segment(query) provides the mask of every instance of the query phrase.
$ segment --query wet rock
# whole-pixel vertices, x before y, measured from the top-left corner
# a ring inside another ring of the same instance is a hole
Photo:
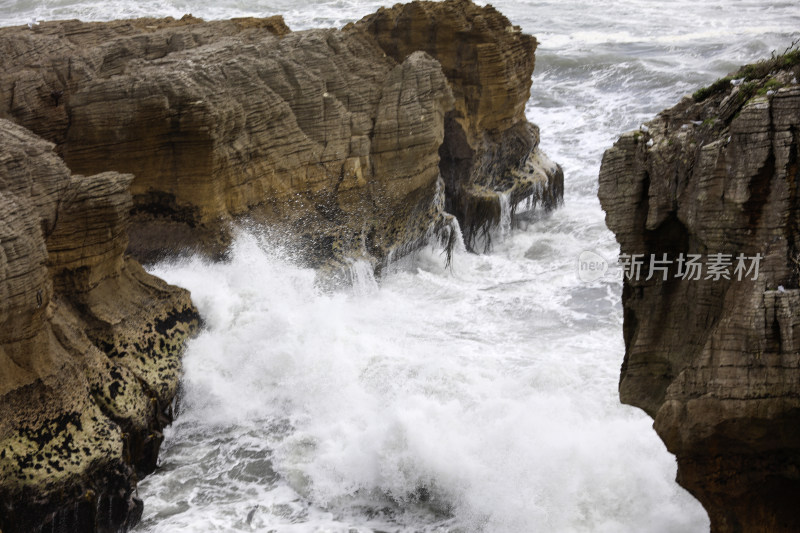
[[[0,29],[0,52],[6,59],[0,81],[0,112],[53,143],[72,171],[89,174],[111,170],[134,175],[130,252],[145,262],[176,252],[199,250],[220,258],[231,240],[233,223],[258,223],[290,235],[312,266],[357,255],[370,256],[378,263],[411,249],[451,225],[445,210],[454,213],[467,229],[497,222],[472,208],[472,198],[505,191],[516,201],[531,197],[550,207],[560,199],[561,172],[538,153],[538,131],[524,119],[534,61],[535,39],[517,32],[494,8],[480,8],[465,0],[440,3],[418,2],[396,10],[384,10],[342,30],[288,31],[280,18],[204,22],[195,18],[123,21],[105,23],[43,22],[34,33],[24,28]],[[436,203],[440,172],[445,179],[445,206]],[[429,30],[453,43],[431,46]],[[414,15],[405,24],[405,8]],[[51,94],[60,93],[57,106]]]
[[[524,209],[553,209],[563,201],[563,171],[539,150],[539,129],[525,118],[525,106],[529,99],[535,62],[536,38],[523,33],[492,6],[479,7],[468,0],[448,0],[443,2],[416,2],[384,8],[358,22],[355,27],[372,35],[387,55],[399,61],[416,51],[424,51],[439,61],[452,89],[455,101],[454,108],[447,113],[445,121],[445,139],[439,150],[441,172],[446,184],[446,211],[457,216],[469,248],[477,248],[478,241],[488,245],[487,231],[499,223],[504,194],[506,204],[513,210],[525,200]]]
[[[623,402],[640,407],[655,419],[654,427],[678,462],[678,482],[696,496],[708,511],[714,532],[787,532],[800,530],[796,503],[800,493],[800,387],[800,286],[800,201],[798,197],[798,162],[800,158],[800,86],[790,82],[800,67],[800,52],[751,66],[666,110],[638,131],[625,134],[605,154],[601,168],[599,194],[609,228],[615,233],[623,255],[644,254],[646,263],[639,278],[626,279],[623,287],[625,356],[621,371],[620,396]],[[677,258],[698,254],[704,269],[699,279],[678,277]],[[666,281],[661,270],[648,281],[651,255],[661,260],[665,253],[671,262]],[[727,276],[716,276],[709,266],[717,258],[728,262]],[[740,253],[748,270],[758,262],[759,272],[736,272]]]
[[[133,524],[141,515],[141,504],[135,496],[136,478],[153,470],[163,428],[171,418],[170,406],[177,389],[182,343],[198,325],[198,316],[187,292],[148,275],[137,262],[124,255],[131,200],[128,188],[133,176],[109,172],[87,177],[72,174],[54,152],[52,145],[9,121],[0,120],[0,369],[0,530],[7,532],[40,530],[113,531]]]

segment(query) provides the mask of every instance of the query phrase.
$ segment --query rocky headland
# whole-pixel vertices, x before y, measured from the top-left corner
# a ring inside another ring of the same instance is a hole
[[[0,434],[0,531],[114,531],[130,527],[142,515],[135,482],[155,468],[163,427],[170,422],[179,381],[181,348],[201,321],[188,293],[147,274],[138,262],[195,252],[222,259],[239,226],[264,228],[287,238],[310,266],[336,268],[351,258],[366,258],[377,268],[435,238],[452,246],[457,218],[470,248],[487,247],[489,230],[500,221],[502,209],[520,204],[547,209],[560,204],[563,188],[563,172],[538,149],[538,129],[525,119],[537,43],[492,7],[478,7],[467,0],[400,4],[342,28],[291,32],[280,17],[207,22],[188,15],[180,19],[144,19],[96,23],[64,21],[0,29]]]
[[[678,461],[678,482],[700,500],[710,516],[712,532],[800,532],[800,384],[800,199],[798,195],[800,144],[800,50],[749,66],[692,95],[635,131],[625,134],[603,156],[599,194],[609,228],[616,234],[624,261],[632,265],[637,253],[644,263],[639,276],[630,268],[623,287],[625,353],[619,389],[622,402],[640,407],[655,419],[654,428]],[[679,258],[698,257],[703,270],[698,279]],[[737,270],[741,255],[745,270]]]
[[[417,2],[382,10],[344,28],[290,32],[280,17],[207,22],[188,16],[178,20],[136,20],[105,23],[57,22],[0,31],[0,51],[5,59],[0,84],[0,116],[6,116],[56,145],[56,151],[73,171],[88,174],[111,170],[134,174],[130,252],[146,261],[189,248],[220,257],[230,242],[233,222],[264,224],[296,237],[295,244],[315,267],[361,254],[379,264],[417,246],[434,232],[448,240],[450,213],[458,217],[467,237],[499,222],[501,193],[510,197],[512,206],[527,198],[545,208],[557,205],[562,195],[562,171],[538,150],[538,129],[527,121],[523,112],[530,93],[536,43],[492,7],[479,8],[467,0],[449,0],[443,3]]]

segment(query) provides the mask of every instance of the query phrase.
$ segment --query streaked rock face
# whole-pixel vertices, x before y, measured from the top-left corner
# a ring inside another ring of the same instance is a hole
[[[230,241],[230,222],[242,218],[281,226],[299,238],[312,258],[322,262],[369,236],[369,248],[389,248],[393,233],[404,232],[407,210],[431,203],[438,173],[438,148],[444,137],[443,118],[453,99],[438,63],[423,54],[414,54],[399,64],[388,58],[362,34],[325,30],[291,33],[275,30],[274,20],[209,22],[186,18],[180,21],[135,21],[94,24],[67,22],[41,25],[37,34],[9,31],[0,34],[0,49],[23,49],[1,82],[8,86],[13,118],[54,143],[70,168],[83,174],[109,170],[133,173],[134,221],[131,231],[131,251],[143,260],[190,247],[218,256]],[[48,94],[53,88],[64,92],[57,107]]]
[[[540,131],[525,118],[525,106],[529,98],[535,61],[536,39],[524,33],[490,5],[480,9],[468,0],[449,0],[444,2],[416,2],[384,8],[358,22],[355,27],[373,35],[386,54],[399,62],[414,51],[423,51],[438,60],[453,92],[454,106],[445,117],[446,139],[440,150],[442,175],[446,185],[446,211],[458,217],[468,247],[474,247],[476,239],[501,218],[499,194],[505,194],[509,205],[514,206],[527,199],[530,205],[550,209],[559,205],[563,197],[563,172],[538,149]]]
[[[480,8],[467,1],[413,3],[405,8],[381,12],[345,29],[289,32],[280,18],[204,22],[197,19],[124,21],[104,23],[57,22],[0,31],[0,51],[6,59],[0,81],[0,112],[55,144],[71,170],[87,174],[111,170],[133,174],[134,209],[130,249],[142,261],[189,247],[220,255],[230,241],[232,221],[264,222],[294,236],[312,264],[322,264],[352,255],[368,255],[379,262],[415,246],[434,230],[448,225],[448,218],[435,201],[440,171],[446,181],[446,208],[458,216],[467,232],[499,221],[498,191],[507,191],[514,203],[534,195],[547,207],[557,204],[561,197],[561,170],[538,152],[538,131],[524,117],[534,63],[535,39],[522,34],[492,7]]]
[[[135,477],[154,470],[162,430],[171,417],[171,403],[177,391],[182,343],[198,324],[198,316],[187,291],[169,285],[146,273],[134,260],[124,257],[131,199],[128,187],[133,176],[109,172],[87,177],[72,174],[53,151],[53,145],[10,122],[0,119],[0,367],[0,527],[4,532],[27,531],[58,524],[66,530],[111,529],[137,520],[142,508],[134,496]]]
[[[512,206],[525,199],[548,208],[561,202],[562,170],[538,150],[538,131],[525,117],[536,43],[491,7],[480,8],[465,0],[440,2],[423,2],[382,11],[344,29],[290,32],[280,17],[206,22],[191,17],[91,23],[64,21],[0,30],[0,332],[0,529],[5,533],[38,529],[113,531],[133,524],[142,511],[134,492],[136,479],[153,470],[178,384],[182,343],[199,324],[188,294],[149,275],[125,251],[144,261],[194,251],[223,257],[236,225],[256,223],[291,239],[312,266],[330,266],[356,255],[370,259],[376,268],[437,236],[453,244],[452,211],[462,223],[469,243],[500,220],[501,200]]]
[[[800,494],[800,311],[800,201],[798,197],[798,161],[800,157],[800,68],[787,60],[782,70],[763,64],[741,70],[735,86],[726,80],[688,98],[648,123],[643,130],[626,134],[603,156],[599,194],[608,223],[621,245],[621,253],[672,258],[698,253],[706,266],[715,254],[730,254],[729,280],[704,273],[699,280],[675,279],[677,264],[673,264],[666,282],[660,272],[647,282],[648,263],[639,278],[626,280],[623,289],[625,352],[619,392],[624,403],[641,407],[655,419],[655,429],[679,462],[678,481],[701,501],[711,517],[713,531],[784,532],[800,530],[797,499]],[[761,256],[758,276],[734,274],[739,254],[749,257]]]

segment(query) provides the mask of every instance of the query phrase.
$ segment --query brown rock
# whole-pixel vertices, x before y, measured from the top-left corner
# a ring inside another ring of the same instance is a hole
[[[442,213],[428,215],[438,175],[438,146],[443,142],[443,115],[452,104],[451,94],[437,61],[418,53],[398,65],[361,34],[327,30],[288,33],[271,21],[239,20],[179,25],[162,21],[128,21],[103,24],[43,23],[35,34],[21,30],[0,31],[0,49],[17,51],[2,81],[14,119],[56,143],[69,167],[85,174],[110,170],[133,173],[134,223],[131,233],[131,249],[139,258],[152,259],[163,253],[192,247],[220,255],[230,241],[231,222],[244,218],[279,226],[300,237],[305,249],[320,263],[366,242],[368,251],[383,257],[405,231],[417,239],[419,230],[406,215],[408,210],[425,211],[424,230]],[[54,106],[47,94],[55,88],[64,92],[61,106]]]
[[[128,189],[132,176],[109,172],[89,177],[72,175],[53,151],[53,145],[10,122],[0,119],[0,326],[0,529],[6,533],[59,526],[69,530],[114,530],[137,521],[142,507],[134,495],[136,476],[154,470],[161,430],[171,417],[171,403],[177,388],[182,343],[199,322],[187,292],[166,284],[144,272],[137,262],[124,256],[131,199]]]
[[[123,256],[126,249],[143,261],[194,250],[223,256],[236,225],[255,223],[288,236],[313,266],[332,264],[360,254],[379,266],[437,236],[452,246],[456,233],[446,207],[459,215],[470,242],[500,220],[501,193],[514,205],[525,197],[548,208],[560,202],[563,175],[538,149],[538,130],[524,119],[536,44],[492,8],[479,8],[466,1],[412,4],[407,26],[403,8],[384,11],[344,30],[290,32],[280,17],[207,22],[191,17],[91,23],[66,21],[0,30],[0,352],[0,529],[6,533],[39,528],[110,531],[136,522],[142,506],[134,496],[135,478],[152,470],[178,382],[181,345],[199,321],[187,293],[146,274],[137,261]],[[393,23],[414,37],[393,53],[386,47]],[[434,47],[419,36],[428,31],[441,34]]]
[[[487,235],[487,230],[499,223],[501,204],[498,194],[505,194],[512,208],[527,198],[529,210],[539,204],[547,210],[559,205],[563,199],[563,172],[538,149],[540,131],[525,118],[525,107],[530,95],[537,43],[534,37],[524,34],[492,6],[479,7],[468,0],[447,0],[443,2],[416,2],[384,8],[358,22],[354,27],[373,36],[386,54],[399,62],[415,51],[424,51],[439,61],[452,89],[455,100],[454,109],[447,114],[445,125],[445,140],[440,149],[442,175],[446,185],[446,211],[455,214],[460,223],[468,246],[475,247],[477,238]],[[482,239],[487,246],[490,241]]]
[[[560,199],[560,173],[537,152],[538,133],[524,118],[536,41],[515,31],[500,13],[465,2],[411,4],[428,14],[425,29],[441,29],[440,48],[411,41],[395,56],[384,51],[385,37],[374,38],[370,19],[344,30],[289,31],[279,18],[204,22],[194,18],[96,23],[65,22],[43,23],[33,31],[23,28],[0,29],[0,54],[7,58],[0,80],[0,112],[52,142],[72,170],[86,174],[112,170],[133,174],[134,208],[130,250],[143,261],[183,249],[197,249],[221,256],[230,240],[232,222],[265,223],[295,237],[314,265],[355,255],[372,256],[378,263],[420,244],[436,229],[447,228],[449,219],[436,199],[440,171],[452,192],[446,204],[458,214],[471,206],[466,194],[491,197],[498,206],[496,189],[509,191],[515,201],[534,195],[549,207]],[[494,219],[472,217],[466,227],[485,226]]]
[[[716,254],[729,254],[729,278],[716,280],[704,269],[700,280],[678,279],[674,262],[665,281],[660,271],[648,282],[649,264],[643,266],[641,279],[626,279],[623,288],[625,353],[620,382],[621,401],[641,407],[655,419],[655,429],[678,460],[678,481],[707,508],[714,532],[787,532],[800,530],[797,502],[800,495],[800,298],[799,278],[800,210],[797,189],[800,154],[800,85],[790,80],[798,74],[787,68],[768,74],[774,67],[762,63],[735,74],[745,82],[735,87],[727,79],[662,113],[640,131],[626,134],[603,156],[599,194],[608,226],[615,232],[623,254],[642,254],[675,260],[682,254],[700,254],[706,268]],[[735,270],[739,253],[747,257],[762,256],[757,280],[752,273],[739,280]]]

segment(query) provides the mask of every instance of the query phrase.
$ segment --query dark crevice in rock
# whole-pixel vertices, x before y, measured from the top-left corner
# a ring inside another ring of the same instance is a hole
[[[756,227],[761,219],[762,213],[766,205],[775,172],[775,156],[771,149],[764,164],[749,183],[749,199],[744,203],[743,208],[744,212],[748,217],[748,223],[749,227]]]
[[[464,193],[462,189],[467,182],[470,171],[472,167],[475,151],[470,147],[463,129],[456,119],[456,111],[449,111],[445,116],[444,141],[439,149],[440,162],[439,164],[440,172],[445,184],[445,211],[455,215],[462,227],[465,228],[465,218],[460,205],[460,199]]]
[[[667,217],[655,230],[644,230],[644,241],[646,248],[646,257],[654,255],[660,260],[665,253],[670,258],[677,258],[680,253],[686,254],[690,249],[690,233],[686,227],[678,218],[676,213],[672,212]],[[669,276],[670,279],[675,276]]]
[[[789,155],[786,168],[786,177],[789,190],[789,198],[788,203],[789,207],[788,218],[786,226],[786,233],[788,257],[788,264],[792,266],[790,275],[785,284],[788,288],[800,288],[800,202],[798,178],[798,167],[800,163],[800,127],[791,128],[792,140],[789,150]]]
[[[162,191],[151,190],[146,193],[133,196],[133,206],[130,214],[135,217],[148,215],[157,218],[178,222],[185,224],[190,228],[195,228],[198,223],[198,216],[195,209],[187,206],[179,206],[176,201],[175,195]]]

